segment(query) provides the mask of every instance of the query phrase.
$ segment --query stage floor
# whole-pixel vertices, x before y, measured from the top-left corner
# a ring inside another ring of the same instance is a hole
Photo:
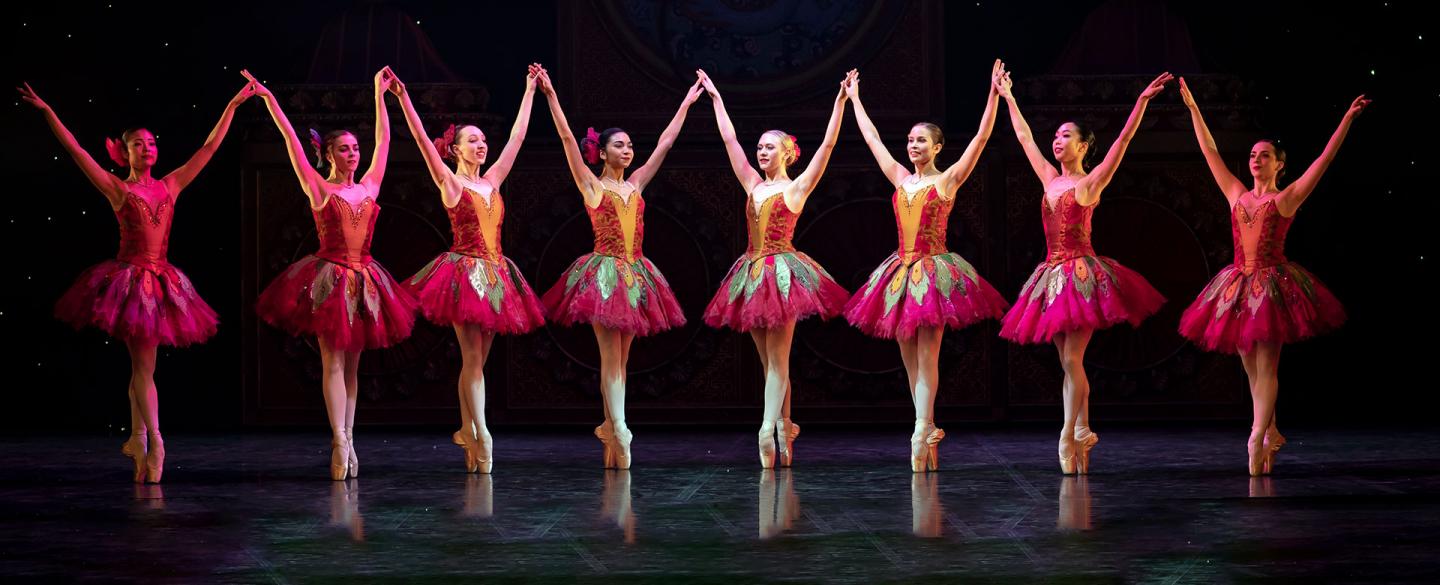
[[[219,436],[170,434],[164,486],[135,486],[118,437],[0,438],[0,574],[5,582],[266,583],[513,583],[988,582],[1103,582],[1214,583],[1268,581],[1431,582],[1440,571],[1440,432],[1291,429],[1272,478],[1253,480],[1245,474],[1244,429],[1105,430],[1086,478],[1063,478],[1057,471],[1053,431],[968,432],[954,424],[942,448],[940,473],[910,474],[907,426],[852,433],[807,428],[796,444],[795,468],[761,472],[752,431],[686,433],[636,429],[633,471],[603,471],[599,443],[582,432],[498,433],[493,476],[466,475],[461,450],[446,435],[358,430],[361,477],[347,482],[328,481],[328,435],[324,432]]]

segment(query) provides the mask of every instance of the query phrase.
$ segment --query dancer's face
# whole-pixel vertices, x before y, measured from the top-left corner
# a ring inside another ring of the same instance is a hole
[[[479,128],[468,124],[457,132],[455,147],[457,157],[473,166],[478,167],[486,162],[488,151],[488,146],[483,133]]]
[[[1249,166],[1252,176],[1263,181],[1268,181],[1278,176],[1285,163],[1279,160],[1274,145],[1268,142],[1262,141],[1254,144],[1249,156]]]
[[[1074,123],[1066,122],[1056,130],[1052,144],[1052,152],[1057,162],[1065,163],[1074,160],[1082,160],[1087,152],[1089,145],[1083,141],[1079,128]]]
[[[943,145],[934,142],[934,137],[928,129],[917,124],[910,131],[907,137],[907,153],[911,162],[916,165],[921,166],[926,165],[938,155]]]
[[[617,166],[621,168],[628,168],[633,160],[634,152],[630,137],[624,132],[618,132],[610,136],[601,153],[602,160],[609,166]]]
[[[145,128],[131,132],[126,142],[127,157],[131,168],[140,169],[152,167],[156,162],[158,155],[155,136]]]
[[[757,144],[756,156],[757,163],[762,174],[769,175],[776,175],[785,167],[783,144],[780,138],[771,133],[766,133],[761,136]]]
[[[353,134],[347,133],[336,138],[331,144],[330,149],[327,155],[330,163],[342,175],[352,172],[358,167],[360,155],[358,141]]]

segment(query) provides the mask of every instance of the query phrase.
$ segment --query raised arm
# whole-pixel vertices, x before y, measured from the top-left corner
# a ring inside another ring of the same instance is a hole
[[[747,194],[764,179],[750,163],[746,152],[739,144],[734,126],[727,112],[722,98],[713,82],[703,70],[696,70],[702,84],[711,99],[718,129],[721,135],[729,162],[735,175]]]
[[[947,197],[953,197],[956,190],[972,173],[984,148],[992,133],[996,117],[999,95],[994,85],[1004,73],[1003,63],[998,58],[992,67],[991,84],[987,97],[986,106],[978,130],[958,160],[943,171],[937,181],[941,194]]]
[[[699,79],[690,87],[678,110],[661,135],[655,149],[644,165],[632,172],[629,180],[638,189],[642,191],[648,183],[655,176],[669,151],[672,147],[685,121],[689,108],[699,97],[703,92]]]
[[[1354,100],[1344,115],[1339,125],[1332,135],[1323,152],[1297,180],[1281,192],[1281,211],[1288,215],[1292,215],[1314,190],[1320,178],[1332,163],[1354,120],[1372,102],[1362,94]]]
[[[1022,148],[1036,176],[1046,188],[1055,177],[1060,173],[1049,162],[1044,153],[1035,142],[1032,130],[1021,113],[1012,92],[1013,82],[1007,71],[994,82],[998,94],[1006,100],[1010,119],[1018,141]]]
[[[857,124],[866,143],[882,171],[892,184],[898,187],[903,180],[911,174],[906,167],[894,159],[884,144],[877,130],[865,109],[860,98],[858,71],[852,70],[847,77],[844,87],[848,98],[853,104]]]
[[[177,197],[209,162],[223,141],[231,124],[234,113],[237,107],[256,93],[254,82],[247,82],[243,88],[232,98],[223,111],[221,117],[202,145],[191,157],[188,161],[164,177],[170,193]]]
[[[448,207],[458,200],[463,190],[453,171],[445,164],[444,156],[427,134],[422,121],[414,106],[407,87],[397,76],[390,86],[390,91],[395,94],[401,106],[409,131],[415,140],[432,179],[441,192],[443,203]],[[449,131],[453,137],[453,125]]]
[[[539,64],[532,64],[526,76],[526,83],[518,113],[512,127],[506,143],[499,156],[485,173],[484,178],[497,189],[503,183],[511,169],[527,134],[536,88],[537,79],[541,70]]]
[[[587,206],[598,198],[600,191],[599,180],[586,165],[578,143],[569,125],[547,72],[542,70],[539,74],[538,85],[541,92],[546,96],[553,121],[557,129],[570,171],[577,187],[585,198]]]
[[[843,113],[848,99],[846,85],[849,79],[840,82],[837,94],[822,142],[817,148],[805,170],[792,180],[793,189],[787,189],[787,198],[792,208],[798,208],[814,189],[824,172],[833,153],[839,130],[843,120]]]
[[[1076,195],[1082,205],[1089,205],[1098,199],[1101,193],[1111,180],[1139,126],[1149,101],[1163,90],[1166,83],[1174,79],[1170,73],[1162,73],[1143,90],[1119,135],[1101,162],[1083,179],[1077,185]]]
[[[118,209],[123,204],[126,191],[122,179],[102,168],[78,143],[71,132],[67,129],[47,103],[26,83],[21,88],[17,88],[23,100],[41,111],[52,132],[89,181],[106,197],[113,209]]]
[[[278,98],[245,69],[241,73],[255,85],[256,95],[262,99],[278,129],[286,146],[288,157],[304,192],[309,199],[311,207],[315,208],[324,203],[325,191],[323,185],[324,179],[309,162],[305,154],[304,148],[292,125],[278,104]]]
[[[386,65],[375,76],[374,98],[376,110],[375,135],[375,144],[370,166],[359,182],[364,184],[371,195],[378,197],[381,184],[387,167],[390,135],[390,124],[385,96],[395,79],[393,72]]]
[[[1226,198],[1228,203],[1232,205],[1247,189],[1243,182],[1236,177],[1225,164],[1214,139],[1205,122],[1196,102],[1183,77],[1179,81],[1182,100],[1189,111],[1196,137],[1210,171],[1220,189]]]

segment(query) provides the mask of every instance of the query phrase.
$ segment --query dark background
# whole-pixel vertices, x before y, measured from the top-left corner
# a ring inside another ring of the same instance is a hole
[[[1254,138],[1276,135],[1289,144],[1292,178],[1313,160],[1356,94],[1374,98],[1289,235],[1288,254],[1331,286],[1351,315],[1342,331],[1285,349],[1280,402],[1287,424],[1428,424],[1437,400],[1424,387],[1433,354],[1433,188],[1422,177],[1433,150],[1433,111],[1440,101],[1434,70],[1434,25],[1417,3],[1188,2],[1076,2],[1063,3],[890,2],[873,30],[847,33],[900,51],[858,48],[856,63],[832,63],[789,79],[733,70],[721,85],[744,140],[775,124],[794,129],[810,152],[843,69],[860,66],[867,105],[894,148],[911,121],[928,117],[948,130],[947,165],[963,148],[981,111],[989,62],[1001,56],[1013,72],[1022,106],[1038,136],[1046,136],[1067,104],[1056,88],[1116,84],[1112,98],[1071,103],[1069,108],[1123,118],[1139,84],[1163,70],[1213,82],[1200,103],[1237,172]],[[203,139],[249,68],[285,96],[307,92],[364,95],[377,66],[392,64],[403,79],[441,93],[484,88],[483,110],[450,116],[482,121],[498,154],[532,60],[549,65],[573,127],[631,125],[642,158],[684,90],[684,58],[659,73],[628,53],[615,29],[595,20],[600,2],[568,3],[255,2],[175,8],[140,2],[29,3],[6,11],[4,77],[29,81],[97,160],[104,162],[102,138],[141,123],[160,135],[159,176],[184,160]],[[314,248],[308,218],[270,122],[257,101],[243,105],[228,140],[179,204],[169,254],[222,317],[220,333],[204,346],[162,350],[157,377],[166,429],[187,430],[324,423],[309,347],[254,323],[249,306],[282,260]],[[1226,210],[1203,165],[1174,85],[1155,101],[1142,129],[1096,217],[1097,248],[1144,273],[1170,296],[1170,305],[1137,333],[1124,328],[1096,336],[1091,365],[1096,420],[1248,421],[1248,399],[1237,358],[1204,354],[1174,343],[1174,319],[1231,253]],[[3,162],[10,185],[0,217],[0,244],[11,256],[0,276],[4,432],[116,432],[128,423],[124,389],[129,365],[122,345],[93,330],[74,332],[51,317],[53,302],[83,268],[113,255],[117,235],[108,206],[65,156],[36,111],[15,98],[3,107]],[[748,424],[758,416],[760,379],[747,338],[699,326],[700,312],[721,272],[742,249],[743,228],[707,210],[738,212],[740,200],[715,134],[708,100],[701,98],[652,193],[647,249],[680,292],[693,326],[657,340],[639,340],[631,377],[632,422]],[[1009,298],[1016,294],[1043,247],[1036,210],[1038,194],[1003,111],[976,176],[962,193],[979,203],[951,228],[951,243]],[[796,419],[802,422],[905,421],[910,417],[893,344],[867,341],[835,322],[802,324],[796,343]],[[1058,418],[1059,371],[1050,348],[1010,348],[984,326],[948,335],[940,418],[1007,425]],[[886,189],[848,114],[830,171],[806,209],[797,241],[852,291],[894,245]],[[505,247],[540,293],[589,239],[542,97],[535,105],[529,137],[508,186]],[[587,331],[571,329],[498,343],[488,372],[492,418],[501,426],[590,422],[600,419]],[[409,349],[368,353],[361,423],[453,424],[455,351],[449,332],[426,326]],[[397,219],[377,230],[375,255],[401,278],[447,245],[448,229],[403,123],[394,116],[387,219],[409,215],[437,230],[422,246]],[[789,2],[716,2],[624,2],[610,5],[665,14],[751,9]],[[370,117],[366,103],[307,118],[323,130]],[[671,242],[688,234],[701,250],[697,267],[672,258]],[[871,233],[847,232],[846,213],[863,216]],[[586,51],[616,68],[576,66]],[[443,106],[426,119],[432,135],[443,129]],[[627,94],[662,95],[663,112]],[[1098,142],[1107,148],[1116,132],[1101,127]],[[845,207],[863,192],[869,207]],[[625,82],[641,70],[652,84]],[[1168,198],[1166,184],[1191,195]],[[745,33],[718,34],[743,45]],[[367,125],[358,132],[368,160]],[[298,127],[308,119],[286,108]]]

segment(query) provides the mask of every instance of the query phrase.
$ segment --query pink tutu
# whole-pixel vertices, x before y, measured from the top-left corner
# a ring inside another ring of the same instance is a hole
[[[509,258],[501,256],[499,262],[447,251],[435,258],[405,283],[418,299],[420,309],[424,316],[435,324],[447,326],[458,324],[478,326],[488,332],[503,334],[522,334],[544,325],[544,308],[519,270]]]
[[[172,346],[184,346],[204,341],[215,334],[218,322],[216,313],[201,299],[188,278],[172,265],[161,261],[148,268],[120,260],[108,260],[85,270],[57,302],[55,312],[57,317],[77,328],[92,325],[121,340]]]
[[[1100,330],[1126,321],[1134,327],[1159,309],[1166,299],[1141,276],[1109,258],[1100,256],[1080,256],[1054,264],[1043,263],[1036,268],[1022,289],[1019,298],[1004,317],[1000,336],[1018,343],[1047,343],[1057,334],[1084,329]]]
[[[550,321],[562,325],[590,323],[638,336],[645,336],[683,326],[686,321],[676,297],[662,274],[648,258],[639,255],[633,263],[628,264],[620,257],[591,252],[576,259],[561,277],[542,297]]]
[[[942,253],[921,258],[907,265],[898,254],[893,254],[872,273],[865,286],[853,296],[845,306],[845,318],[867,335],[888,339],[913,339],[920,327],[944,327],[959,329],[985,319],[998,319],[1004,314],[1007,303],[991,285],[978,275],[968,262],[956,253]]]
[[[796,250],[757,256],[745,255],[738,259],[720,285],[719,289],[704,313],[704,321],[714,328],[726,327],[743,332],[758,328],[770,328],[801,320],[813,315],[828,319],[841,313],[850,295],[816,262],[807,255]]]
[[[85,270],[56,303],[55,313],[58,318],[78,328],[91,324],[122,341],[158,345],[183,346],[204,341],[216,332],[217,314],[201,299],[188,278],[165,260],[175,202],[162,180],[149,190],[135,191],[127,181],[125,200],[115,212],[120,227],[120,242],[117,259],[104,261]]]
[[[1250,352],[1257,343],[1287,344],[1338,328],[1346,318],[1343,307],[1327,287],[1302,267],[1289,261],[1284,254],[1285,238],[1295,218],[1282,215],[1277,204],[1279,196],[1251,200],[1252,209],[1237,198],[1231,209],[1234,262],[1221,270],[1183,314],[1179,329],[1182,335],[1206,350],[1228,353]]]
[[[1335,296],[1313,275],[1297,264],[1287,262],[1258,269],[1247,276],[1240,266],[1232,265],[1221,270],[1183,314],[1179,328],[1182,335],[1206,350],[1228,353],[1248,352],[1259,342],[1288,344],[1336,329],[1346,320],[1345,311]]]
[[[417,302],[380,264],[367,257],[354,268],[310,255],[294,263],[261,292],[257,304],[257,312],[263,320],[294,335],[312,335],[325,340],[342,351],[357,351],[390,346],[408,337],[413,327]]]

